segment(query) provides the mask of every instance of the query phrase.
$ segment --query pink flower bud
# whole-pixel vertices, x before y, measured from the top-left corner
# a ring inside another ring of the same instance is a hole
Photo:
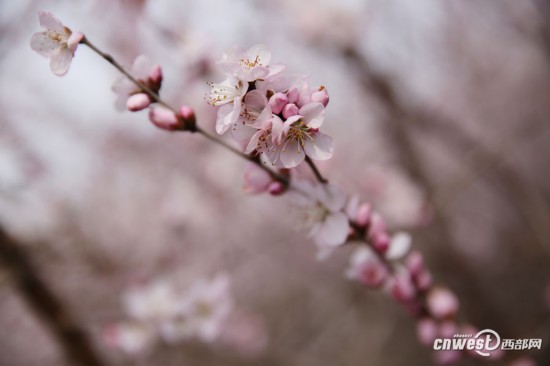
[[[457,298],[454,293],[449,290],[445,288],[440,287],[436,287],[429,292],[427,296],[427,305],[430,312],[436,319],[441,319],[452,318],[457,312],[459,308],[459,302]]]
[[[148,79],[150,79],[153,83],[158,84],[160,85],[162,81],[163,77],[162,70],[160,65],[155,65],[150,71],[148,75]]]
[[[372,246],[377,252],[381,253],[385,253],[388,249],[390,245],[390,239],[386,232],[380,232],[371,237],[371,242]]]
[[[414,281],[416,285],[416,286],[419,290],[424,291],[428,290],[433,284],[433,278],[431,274],[428,270],[425,269],[425,270],[419,273],[415,276],[414,277]]]
[[[356,224],[362,227],[366,227],[370,222],[372,213],[372,210],[370,204],[366,203],[364,203],[359,206],[355,219]]]
[[[178,118],[174,112],[164,107],[158,106],[150,108],[149,114],[149,118],[152,123],[159,128],[171,131],[173,131],[181,128],[181,123]]]
[[[193,120],[195,119],[195,115],[194,110],[190,107],[186,106],[182,106],[180,109],[180,115],[186,120]]]
[[[298,107],[294,104],[287,104],[283,109],[283,117],[286,119],[290,118],[290,117],[298,114],[299,112],[299,111]]]
[[[369,230],[369,235],[374,236],[383,233],[387,235],[386,230],[386,226],[385,222],[381,216],[377,213],[376,212],[371,214],[371,220]]]
[[[412,251],[409,255],[406,260],[406,265],[408,269],[413,276],[415,276],[424,271],[425,269],[423,257],[421,253],[417,251]]]
[[[279,114],[288,103],[288,98],[285,94],[281,93],[275,93],[269,100],[269,105],[271,106],[272,112],[272,113],[277,114]]]
[[[452,338],[454,334],[458,334],[458,328],[457,324],[453,321],[443,321],[439,326],[439,336],[442,338]]]
[[[286,190],[286,186],[280,182],[278,181],[273,181],[268,185],[267,190],[270,194],[276,196],[281,194],[285,192]]]
[[[312,94],[311,98],[312,102],[322,103],[325,107],[326,107],[329,101],[329,95],[325,88],[322,89]]]
[[[287,93],[288,103],[296,104],[299,100],[300,94],[299,90],[295,87],[291,87],[288,91]]]
[[[438,337],[438,327],[436,323],[433,319],[429,318],[423,318],[418,321],[416,331],[417,329],[417,336],[421,344],[425,346],[431,346],[436,338]]]
[[[143,93],[139,93],[132,95],[128,98],[127,103],[127,107],[129,111],[133,112],[140,111],[148,107],[151,103],[149,96]]]
[[[393,298],[399,302],[407,302],[415,297],[416,293],[414,286],[412,283],[408,273],[406,273],[394,277],[391,288],[391,294]]]

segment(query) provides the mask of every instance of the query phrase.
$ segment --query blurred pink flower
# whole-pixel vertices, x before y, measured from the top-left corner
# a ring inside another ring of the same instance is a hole
[[[50,59],[50,67],[52,72],[58,76],[62,76],[66,74],[68,70],[79,42],[83,39],[83,35],[78,32],[73,32],[63,24],[56,16],[49,12],[45,11],[38,11],[38,15],[40,24],[45,30],[41,32],[34,33],[31,38],[30,45],[32,49],[41,55]]]
[[[293,184],[301,192],[295,192],[291,195],[292,203],[299,215],[300,225],[309,231],[309,235],[320,249],[332,249],[345,243],[349,230],[349,223],[347,217],[342,211],[346,201],[344,192],[338,186],[330,184],[318,184],[314,185],[306,181],[297,181]],[[308,195],[301,193],[306,191]]]
[[[368,287],[373,288],[379,287],[387,280],[389,273],[387,267],[368,246],[360,246],[355,250],[350,258],[350,264],[346,272],[346,276],[348,279],[355,280]]]
[[[427,298],[427,305],[430,312],[434,318],[439,319],[443,319],[447,318],[452,317],[458,312],[459,304],[458,299],[454,293],[447,289],[442,287],[435,287],[428,293]]]

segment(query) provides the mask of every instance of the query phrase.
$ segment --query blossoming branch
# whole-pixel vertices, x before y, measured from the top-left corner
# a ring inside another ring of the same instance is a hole
[[[204,98],[211,106],[218,108],[215,131],[220,135],[228,134],[236,141],[236,148],[202,129],[196,120],[194,111],[190,106],[172,107],[160,98],[163,75],[161,67],[152,63],[145,56],[138,56],[128,71],[112,57],[99,49],[80,33],[69,30],[51,13],[39,12],[40,24],[45,30],[32,36],[31,47],[43,56],[49,57],[52,71],[60,76],[66,73],[73,58],[78,44],[86,45],[124,74],[112,87],[117,96],[117,108],[136,112],[148,109],[149,120],[158,128],[170,132],[185,131],[199,134],[248,161],[244,171],[244,190],[250,194],[267,193],[286,198],[302,228],[317,246],[319,259],[327,258],[334,250],[348,244],[356,245],[346,276],[367,288],[382,290],[402,306],[416,319],[419,342],[430,347],[436,338],[451,337],[457,333],[476,330],[472,325],[458,322],[459,300],[450,289],[435,284],[420,252],[410,251],[411,239],[409,234],[401,232],[390,235],[384,220],[368,203],[346,194],[341,188],[327,180],[320,172],[314,162],[328,160],[333,156],[333,139],[321,130],[325,121],[325,110],[330,100],[328,90],[323,86],[310,86],[305,76],[290,74],[285,65],[271,62],[271,53],[265,45],[256,45],[246,50],[236,46],[222,56],[217,65],[225,74],[224,81],[209,84],[211,88]],[[138,328],[133,324],[132,329],[150,329],[150,317],[136,313],[146,293],[134,296],[128,306],[133,317],[141,322]],[[435,362],[448,365],[466,355],[478,356],[476,352],[448,350],[434,353]],[[315,179],[310,179],[295,168],[305,164],[309,167]],[[209,331],[199,327],[194,329],[208,339]],[[165,290],[162,302],[171,309],[171,305]],[[503,353],[496,349],[489,360],[495,360]],[[160,332],[166,336],[166,328],[160,327]],[[178,331],[188,332],[188,328],[182,328]],[[151,288],[156,295],[160,290]]]

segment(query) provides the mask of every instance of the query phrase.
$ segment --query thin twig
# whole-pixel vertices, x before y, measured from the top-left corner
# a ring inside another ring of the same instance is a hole
[[[311,159],[309,156],[306,156],[305,159],[306,163],[308,164],[315,176],[319,183],[324,184],[328,183],[328,179],[324,178],[313,161]]]

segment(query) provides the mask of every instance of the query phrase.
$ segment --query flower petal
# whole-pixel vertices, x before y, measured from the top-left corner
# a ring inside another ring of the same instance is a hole
[[[304,141],[304,149],[307,155],[311,158],[315,160],[326,160],[331,158],[333,154],[333,141],[331,137],[321,132],[317,132],[313,137],[313,141],[308,139]]]
[[[52,39],[41,32],[33,34],[31,38],[30,45],[32,49],[41,55],[45,57],[50,57],[56,50],[60,48],[59,44]]]
[[[285,168],[289,169],[295,167],[301,163],[305,159],[305,154],[302,148],[297,141],[293,141],[286,144],[282,149],[280,153],[280,158],[281,162]]]
[[[320,103],[309,103],[304,106],[300,109],[299,114],[302,115],[307,126],[311,128],[320,128],[324,121],[325,107]]]
[[[255,111],[259,114],[265,107],[269,103],[264,93],[257,90],[252,90],[246,94],[244,100],[246,107],[250,110]]]
[[[389,248],[385,256],[389,260],[397,260],[405,256],[409,250],[411,245],[412,241],[410,234],[403,232],[399,232],[394,234],[391,240]]]
[[[61,21],[56,17],[53,13],[41,10],[39,11],[38,12],[38,16],[41,27],[51,30],[64,34],[65,34],[65,28]]]
[[[259,139],[264,132],[263,130],[259,130],[252,136],[245,150],[245,153],[248,154],[255,150],[257,148]]]
[[[56,50],[51,56],[50,64],[51,71],[58,76],[62,76],[66,74],[68,70],[73,57],[71,51],[66,47]]]
[[[234,105],[226,104],[219,108],[217,115],[216,126],[216,132],[221,135],[225,133],[229,129],[232,124],[231,121],[234,108]]]
[[[313,237],[313,239],[318,246],[328,246],[335,247],[344,244],[347,238],[349,229],[349,225],[347,217],[342,212],[338,212],[329,215],[316,231]]]
[[[267,66],[269,63],[271,59],[271,53],[267,47],[268,46],[266,46],[262,44],[258,44],[253,46],[246,51],[247,58],[252,61],[258,60],[260,66]]]

